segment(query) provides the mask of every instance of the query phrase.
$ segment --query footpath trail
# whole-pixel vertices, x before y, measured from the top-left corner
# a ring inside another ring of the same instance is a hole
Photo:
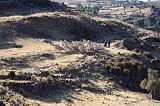
[[[125,55],[129,55],[135,52],[125,49],[116,47],[115,46],[116,44],[121,42],[123,41],[118,40],[116,41],[111,42],[111,47],[110,48],[106,47],[105,48],[107,51],[108,52],[113,55],[124,54]],[[102,44],[102,46],[103,46],[103,45]]]
[[[87,91],[83,91],[73,95],[72,96],[77,99],[74,99],[71,103],[64,100],[63,99],[60,103],[50,102],[43,102],[41,101],[28,99],[29,102],[32,103],[40,104],[42,106],[143,106],[141,105],[148,106],[159,106],[160,102],[158,101],[153,100],[149,100],[146,96],[146,95],[138,93],[134,93],[129,91],[118,91],[113,93],[113,95],[104,94],[104,95],[92,93]],[[58,94],[57,97],[58,99]]]
[[[107,51],[111,54],[112,54],[116,55],[120,53],[121,54],[128,54],[128,55],[134,52],[124,49],[117,48],[113,47],[109,47],[111,48],[106,48]]]

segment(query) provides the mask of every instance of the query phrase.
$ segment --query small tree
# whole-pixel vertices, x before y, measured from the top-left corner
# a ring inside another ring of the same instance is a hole
[[[77,4],[76,9],[77,11],[86,13],[92,15],[97,15],[99,11],[99,7],[97,6],[91,7],[90,5],[88,6],[84,5],[86,6],[82,6],[81,4]]]
[[[77,4],[76,9],[76,10],[80,12],[84,12],[84,8],[81,4]]]
[[[99,8],[98,6],[94,6],[92,9],[92,13],[93,15],[97,15],[98,14],[100,9]]]
[[[67,5],[63,4],[65,3],[63,2],[61,3],[60,4],[61,10],[62,10],[66,11],[67,9]]]
[[[144,23],[145,27],[150,27],[150,18],[149,17],[145,17],[144,19]]]
[[[145,89],[150,92],[151,96],[151,98],[156,99],[160,99],[160,79],[158,75],[158,71],[153,70],[149,69],[148,72],[148,78],[143,80],[140,85],[142,89]]]

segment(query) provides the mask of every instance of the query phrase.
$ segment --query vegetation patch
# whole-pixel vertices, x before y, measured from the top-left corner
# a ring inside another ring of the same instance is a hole
[[[158,72],[159,71],[149,69],[148,71],[148,75],[147,79],[145,79],[140,83],[142,84],[140,84],[143,89],[145,89],[150,92],[150,94],[151,98],[156,99],[160,99],[160,78]]]

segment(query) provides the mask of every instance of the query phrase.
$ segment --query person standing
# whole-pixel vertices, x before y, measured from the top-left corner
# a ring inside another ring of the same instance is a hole
[[[104,46],[107,47],[108,45],[108,43],[105,39]]]
[[[108,42],[108,48],[110,48],[111,41],[109,39]]]

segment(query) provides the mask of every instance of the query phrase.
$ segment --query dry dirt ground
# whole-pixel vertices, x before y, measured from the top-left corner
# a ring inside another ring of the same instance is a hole
[[[27,63],[30,67],[29,68],[25,67],[23,67],[15,69],[15,70],[19,71],[17,70],[28,72],[30,69],[30,72],[34,72],[34,70],[41,69],[52,66],[54,64],[58,64],[62,67],[64,67],[70,64],[77,64],[75,63],[81,60],[79,59],[85,59],[85,61],[92,58],[92,57],[87,56],[89,57],[82,58],[85,56],[82,54],[63,54],[63,51],[58,50],[54,44],[58,44],[57,43],[56,41],[51,44],[43,42],[42,40],[36,39],[18,39],[17,38],[16,43],[23,45],[23,48],[15,48],[0,50],[0,59],[13,58],[20,58],[18,59],[24,58],[28,56],[30,57],[35,56],[41,54],[52,54],[51,57],[54,53],[54,59],[50,58],[41,60],[39,56],[34,59],[35,60],[31,60]],[[81,91],[78,93],[72,94],[73,101],[72,99],[70,102],[70,98],[68,101],[64,100],[63,100],[59,103],[52,102],[52,100],[53,99],[44,101],[31,99],[28,98],[27,101],[30,105],[35,105],[39,104],[41,106],[92,106],[127,106],[139,106],[143,105],[148,106],[159,106],[160,102],[159,101],[155,101],[148,99],[146,94],[136,93],[128,91],[121,90],[119,91],[117,90],[113,91],[111,95],[107,94],[97,94],[87,91],[83,90],[85,91]],[[113,55],[117,55],[119,51],[122,54],[130,54],[131,52],[127,50],[115,48],[116,47],[112,47],[110,48],[106,48],[106,51]],[[93,82],[97,84],[97,86],[102,87],[108,86],[108,82]],[[13,70],[11,65],[10,68],[12,69],[6,69],[6,67],[5,66],[3,70]],[[1,82],[7,81],[5,80],[1,80]],[[6,80],[10,82],[12,81],[10,80]],[[25,83],[23,81],[19,81],[21,82]],[[59,97],[56,94],[57,98]]]
[[[111,95],[103,95],[95,94],[90,92],[82,91],[84,92],[80,92],[78,95],[74,95],[75,99],[76,98],[72,103],[68,103],[65,101],[61,101],[63,102],[56,104],[58,103],[47,103],[39,101],[29,100],[30,101],[34,103],[34,102],[42,105],[43,106],[143,106],[141,105],[150,106],[159,106],[159,102],[151,100],[147,100],[149,99],[145,97],[147,96],[142,94],[137,93],[133,93],[128,91],[121,91],[115,92]]]
[[[22,45],[22,48],[18,48],[0,49],[0,75],[2,75],[6,74],[10,71],[21,72],[25,72],[34,73],[38,70],[45,69],[50,69],[51,66],[55,65],[59,66],[54,68],[63,68],[69,65],[75,64],[82,61],[92,60],[94,58],[91,56],[87,56],[83,54],[69,53],[68,54],[64,53],[64,51],[57,48],[56,45],[59,41],[52,41],[52,43],[47,43],[42,39],[36,39],[28,38],[24,39],[20,38],[17,38],[14,43],[18,45]],[[54,102],[53,103],[51,98],[42,101],[29,98],[26,98],[26,102],[27,102],[32,106],[37,106],[35,105],[44,106],[127,106],[143,106],[141,105],[150,106],[160,106],[160,102],[148,99],[146,94],[143,94],[119,89],[121,90],[115,90],[109,94],[98,94],[94,93],[84,90],[79,91],[77,90],[78,93],[71,93],[72,99],[64,100],[62,100],[58,103]],[[128,50],[122,49],[117,48],[112,45],[111,44],[111,48],[105,48],[106,52],[107,52],[112,55],[116,55],[120,53],[121,54],[130,55],[132,52]],[[17,21],[22,18],[26,18],[28,16],[24,17],[20,16],[14,17],[6,17],[0,18],[1,22],[9,21],[13,20],[17,20]],[[110,82],[97,81],[97,82],[93,81],[93,83],[101,88],[108,86],[110,86]],[[14,82],[14,80],[4,79],[0,79],[0,84],[6,82]],[[28,83],[24,81],[19,80],[21,81],[17,81],[17,83],[22,82],[20,83]],[[52,95],[56,98],[60,98],[59,95]],[[6,63],[3,63],[5,59]]]

